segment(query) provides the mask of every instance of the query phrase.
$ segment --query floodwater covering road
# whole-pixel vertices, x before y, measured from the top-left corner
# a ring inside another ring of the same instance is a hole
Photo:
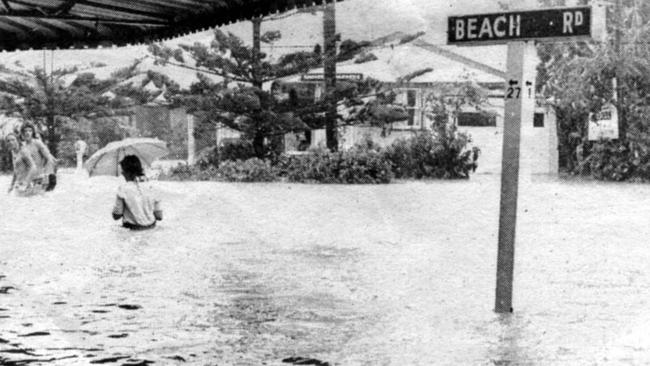
[[[650,242],[650,185],[583,183],[549,180],[526,182],[521,185],[515,271],[514,315],[498,316],[493,310],[497,240],[499,176],[479,175],[468,181],[405,182],[379,186],[195,183],[159,182],[166,218],[153,232],[128,232],[109,217],[118,178],[83,178],[64,172],[54,193],[30,198],[0,197],[3,214],[0,223],[0,365],[289,365],[294,364],[335,365],[640,365],[650,363]],[[0,177],[0,187],[7,187],[8,177]]]

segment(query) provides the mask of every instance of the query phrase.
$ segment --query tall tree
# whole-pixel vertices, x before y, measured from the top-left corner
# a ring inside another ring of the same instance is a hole
[[[271,93],[261,89],[264,83],[275,80],[280,77],[304,72],[317,65],[317,56],[310,52],[303,52],[282,57],[276,62],[269,61],[266,54],[260,51],[260,41],[276,39],[277,35],[266,34],[254,37],[253,47],[248,46],[239,38],[233,34],[226,34],[216,28],[213,40],[209,46],[198,43],[191,45],[181,45],[178,50],[159,45],[152,45],[149,50],[161,63],[166,63],[173,59],[177,62],[187,65],[186,58],[190,58],[195,67],[204,69],[209,73],[239,83],[238,87],[228,89],[227,85],[214,83],[204,75],[199,76],[200,81],[192,86],[189,91],[176,94],[176,100],[191,110],[204,116],[212,123],[218,123],[242,132],[252,141],[257,157],[264,157],[267,152],[265,140],[293,130],[307,129],[308,127],[292,109],[288,107],[289,102],[276,99]],[[253,23],[254,30],[258,29],[260,19]]]
[[[216,28],[214,38],[209,46],[204,44],[182,45],[175,49],[159,44],[151,45],[149,49],[159,63],[168,63],[202,70],[207,74],[220,76],[229,82],[214,83],[204,76],[189,91],[177,93],[176,101],[188,107],[190,111],[206,118],[209,123],[223,125],[240,131],[252,141],[257,156],[263,157],[267,151],[264,141],[290,131],[320,128],[326,127],[328,146],[333,151],[339,146],[336,139],[338,118],[337,105],[368,104],[357,96],[379,89],[372,81],[336,84],[331,77],[335,76],[336,42],[335,27],[330,27],[331,39],[327,51],[323,53],[318,45],[312,51],[302,51],[286,54],[272,62],[261,49],[261,43],[273,43],[282,36],[278,31],[261,33],[261,18],[253,21],[253,46],[248,46],[239,38],[231,33],[227,34]],[[322,65],[324,54],[328,53],[333,64],[328,62],[329,88],[322,100],[296,98],[295,93],[289,93],[289,99],[277,98],[273,93],[262,90],[264,83],[274,81],[285,76],[300,74]],[[365,113],[370,109],[356,108],[359,116],[358,122],[374,113]],[[354,50],[346,50],[346,57],[352,57],[355,52],[360,53],[363,47],[355,43]],[[329,19],[334,20],[333,13],[329,12]],[[353,117],[348,116],[348,121],[353,121]]]
[[[79,116],[93,116],[110,114],[109,99],[101,95],[107,85],[88,74],[82,74],[68,86],[64,81],[64,77],[75,73],[77,69],[61,69],[52,71],[48,76],[43,69],[38,68],[27,74],[27,78],[16,78],[5,81],[0,81],[0,91],[9,95],[2,101],[2,107],[6,110],[20,114],[26,120],[35,122],[39,126],[45,129],[45,139],[52,154],[57,156],[59,143],[61,139],[61,129],[66,118],[73,118]]]
[[[75,122],[82,118],[92,120],[113,116],[125,106],[133,103],[146,102],[151,96],[139,86],[123,85],[124,81],[136,75],[141,59],[137,59],[129,66],[116,71],[107,79],[97,79],[94,74],[79,71],[77,67],[56,69],[47,74],[43,69],[37,68],[32,71],[18,73],[13,77],[0,81],[0,90],[4,95],[0,102],[0,107],[8,112],[20,115],[23,119],[35,123],[38,129],[44,132],[43,136],[52,154],[58,157],[59,145],[64,133],[73,133]],[[163,76],[150,73],[148,79],[161,82],[169,81]],[[106,91],[112,91],[115,97],[107,96]],[[170,84],[172,89],[178,87]]]

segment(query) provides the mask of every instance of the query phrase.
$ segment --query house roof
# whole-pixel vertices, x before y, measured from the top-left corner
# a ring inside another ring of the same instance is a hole
[[[398,82],[410,74],[418,73],[418,75],[406,81],[412,83],[452,83],[470,80],[482,84],[497,85],[501,87],[504,81],[505,72],[482,63],[474,58],[456,54],[451,51],[437,47],[423,47],[423,43],[417,41],[402,44],[369,49],[378,59],[369,62],[357,63],[353,60],[348,61],[337,64],[337,73],[358,73],[370,78],[384,82]],[[289,81],[299,81],[301,76],[293,76],[282,80]],[[315,74],[323,74],[322,67],[309,72]]]
[[[222,25],[303,7],[322,4],[336,0],[3,0],[0,9],[0,49],[9,51],[30,49],[79,48],[140,43],[168,39]]]

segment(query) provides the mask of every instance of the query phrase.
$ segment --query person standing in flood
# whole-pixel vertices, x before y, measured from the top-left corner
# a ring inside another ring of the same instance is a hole
[[[149,229],[155,227],[157,221],[162,220],[162,211],[160,202],[150,182],[146,180],[140,160],[136,155],[127,155],[120,162],[120,167],[126,182],[119,187],[115,203],[112,214],[114,220],[122,219],[122,226],[134,230],[138,230]]]
[[[76,165],[77,172],[81,172],[83,168],[83,160],[86,154],[87,148],[87,144],[80,138],[78,138],[74,145],[76,154],[76,161],[77,167]]]
[[[15,134],[11,133],[4,137],[12,156],[13,174],[12,180],[8,190],[8,194],[15,190],[20,195],[29,195],[33,187],[33,180],[37,173],[36,166],[30,155],[25,149],[21,147],[18,138]]]
[[[36,133],[35,128],[32,124],[26,123],[21,128],[21,136],[23,140],[23,146],[30,155],[36,166],[37,174],[34,180],[34,184],[42,186],[47,191],[53,190],[56,185],[55,160],[47,147],[40,139],[36,138]]]

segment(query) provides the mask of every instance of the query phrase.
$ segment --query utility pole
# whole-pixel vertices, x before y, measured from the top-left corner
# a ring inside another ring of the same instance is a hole
[[[616,0],[615,11],[615,16],[616,20],[615,31],[614,47],[617,59],[615,70],[615,76],[613,80],[613,100],[619,116],[619,121],[618,132],[619,139],[624,139],[626,132],[625,117],[620,106],[622,103],[621,96],[620,81],[619,77],[620,73],[620,61],[622,57],[621,44],[623,21],[623,14],[622,0]]]
[[[335,2],[324,4],[323,25],[324,47],[323,59],[324,65],[324,95],[327,107],[326,116],[326,140],[327,146],[330,151],[338,151],[338,141],[337,136],[338,132],[337,125],[337,114],[335,97],[336,83],[336,31]]]
[[[261,29],[262,17],[259,17],[252,19],[253,31],[253,63],[252,68],[253,86],[261,90],[263,86],[263,82],[261,72]],[[253,140],[253,145],[256,156],[260,156],[264,153],[265,141],[264,135],[260,133],[255,133]]]

